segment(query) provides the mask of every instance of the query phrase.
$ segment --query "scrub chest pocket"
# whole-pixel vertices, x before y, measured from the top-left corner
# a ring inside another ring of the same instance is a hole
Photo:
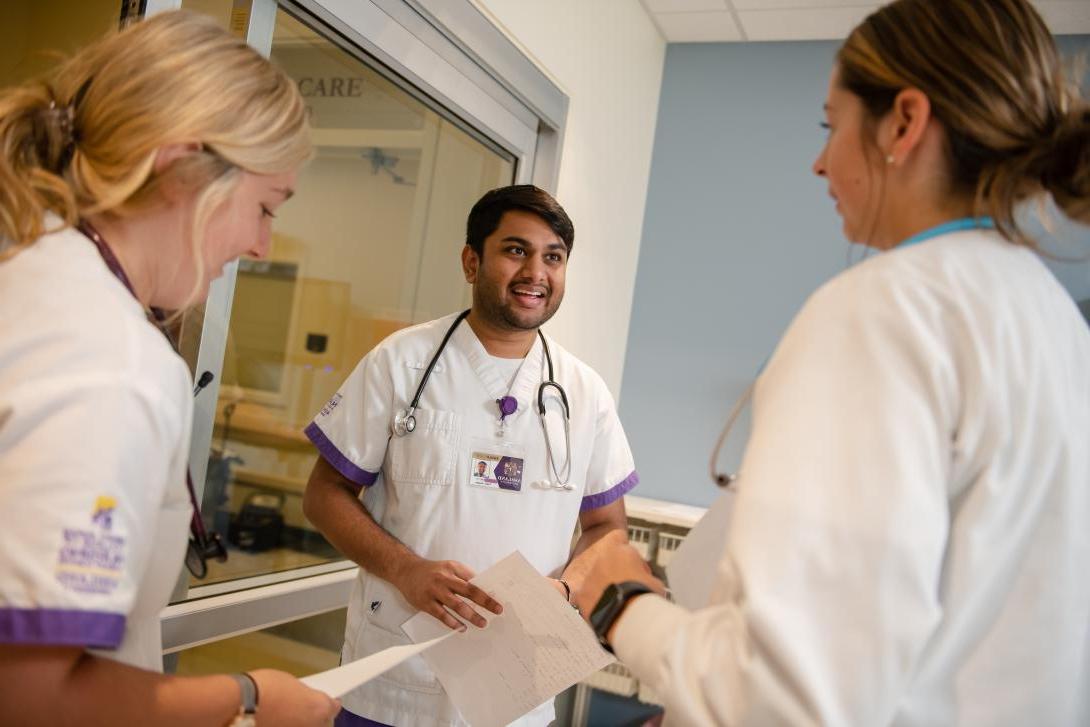
[[[454,412],[419,409],[415,413],[417,425],[414,431],[403,436],[392,436],[389,443],[389,475],[395,483],[435,485],[450,485],[454,483],[459,433],[459,415]]]

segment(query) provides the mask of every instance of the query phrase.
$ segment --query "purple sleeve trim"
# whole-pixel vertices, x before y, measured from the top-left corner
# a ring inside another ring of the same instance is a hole
[[[584,496],[580,508],[581,512],[596,509],[610,504],[634,488],[639,482],[638,472],[634,471],[622,481],[608,490],[600,493]]]
[[[357,466],[345,457],[336,446],[328,438],[316,423],[312,422],[305,428],[304,433],[316,447],[324,459],[345,477],[362,488],[372,485],[378,477],[378,473],[365,470]]]
[[[124,635],[126,618],[123,614],[75,610],[0,608],[0,643],[18,644],[78,646],[93,648],[116,649],[120,644]]]

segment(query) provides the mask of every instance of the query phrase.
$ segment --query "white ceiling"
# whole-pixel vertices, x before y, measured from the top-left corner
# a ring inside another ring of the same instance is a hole
[[[876,8],[884,4],[885,0],[640,0],[668,42],[709,42],[843,39],[851,29]],[[1090,34],[1090,0],[1033,0],[1036,6],[1055,34]]]

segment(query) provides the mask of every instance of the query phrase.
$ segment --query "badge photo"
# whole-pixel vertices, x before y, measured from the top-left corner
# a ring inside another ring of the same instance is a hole
[[[523,458],[511,454],[476,450],[471,453],[470,461],[469,484],[476,487],[514,492],[521,491],[522,485],[524,462]]]

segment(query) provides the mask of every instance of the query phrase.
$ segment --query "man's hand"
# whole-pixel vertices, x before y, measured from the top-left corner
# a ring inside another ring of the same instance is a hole
[[[573,595],[573,601],[585,619],[589,619],[592,610],[609,584],[633,581],[642,583],[661,595],[665,595],[665,585],[653,575],[649,566],[636,549],[628,544],[626,534],[622,531],[613,531],[603,537],[578,556],[581,566],[585,568],[586,576]]]
[[[488,621],[470,606],[470,601],[496,614],[502,613],[502,605],[477,586],[468,582],[475,575],[471,569],[456,561],[434,561],[417,558],[401,569],[391,581],[412,606],[431,615],[453,630],[464,631],[466,625],[452,615],[452,611],[463,620],[483,629]]]

